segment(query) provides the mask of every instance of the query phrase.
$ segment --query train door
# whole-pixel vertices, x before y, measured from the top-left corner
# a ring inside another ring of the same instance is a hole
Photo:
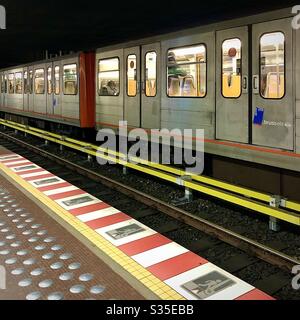
[[[23,73],[23,92],[23,105],[24,111],[28,111],[29,109],[29,81],[28,83],[29,77],[28,72],[28,68],[24,68]]]
[[[34,74],[33,67],[29,67],[28,70],[28,104],[28,111],[34,111],[34,96],[33,92],[34,86]]]
[[[47,114],[49,115],[53,115],[53,105],[54,101],[53,84],[53,63],[48,63],[46,67],[46,76],[47,82],[46,80],[47,86],[46,85],[47,94]]]
[[[293,32],[290,19],[282,19],[254,25],[252,34],[253,38],[252,63],[253,67],[252,120],[252,138],[253,144],[262,146],[293,150],[294,144],[295,108],[293,98],[293,75],[292,71],[293,61],[293,47],[292,40]]]
[[[160,101],[161,87],[160,80],[161,82],[160,72],[161,68],[160,61],[161,61],[160,56],[160,43],[155,43],[148,45],[142,46],[141,55],[141,72],[142,76],[141,105],[141,118],[142,122],[141,124],[143,128],[154,129],[160,129]]]
[[[249,43],[248,34],[248,27],[241,27],[227,30],[218,31],[216,39],[216,59],[217,63],[216,70],[216,138],[219,139],[245,143],[249,143],[249,99],[248,84],[249,66],[248,47]]]
[[[154,43],[156,44],[147,45],[140,47],[135,47],[124,50],[125,64],[126,64],[125,81],[126,85],[125,90],[125,118],[128,122],[128,126],[148,128],[160,128],[160,92],[158,89],[160,86],[160,43]]]
[[[57,116],[61,116],[62,114],[62,76],[61,63],[62,62],[58,61],[54,63],[53,68],[53,102],[52,106],[53,110],[53,114]]]
[[[140,51],[140,47],[132,47],[124,50],[124,54],[126,69],[125,76],[126,80],[125,93],[125,108],[124,113],[125,119],[130,127],[140,127],[141,123],[141,74]]]

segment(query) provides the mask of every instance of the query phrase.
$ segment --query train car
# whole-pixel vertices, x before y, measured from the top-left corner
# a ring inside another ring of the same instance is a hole
[[[76,54],[65,56],[60,56],[55,58],[3,70],[0,71],[1,92],[0,105],[0,112],[5,113],[5,119],[15,119],[20,120],[24,123],[32,123],[52,129],[60,127],[69,128],[87,129],[94,128],[95,121],[94,118],[95,111],[94,90],[94,64],[95,58],[93,52],[85,53],[81,52]]]
[[[292,13],[292,8],[280,10],[223,22],[98,49],[96,53],[96,127],[99,129],[104,127],[117,128],[119,120],[127,120],[129,128],[162,129],[205,129],[205,137],[206,167],[213,176],[266,191],[299,199],[300,174],[300,156],[300,30],[292,29],[292,22],[295,17]]]

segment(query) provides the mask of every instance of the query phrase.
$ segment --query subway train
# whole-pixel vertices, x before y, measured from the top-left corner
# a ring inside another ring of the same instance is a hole
[[[129,128],[162,129],[205,129],[206,173],[220,179],[300,200],[297,190],[300,190],[300,29],[292,27],[295,15],[290,8],[226,21],[100,48],[94,51],[78,53],[0,70],[0,117],[58,131],[71,129],[81,132],[103,128],[118,130],[119,120],[127,120]]]

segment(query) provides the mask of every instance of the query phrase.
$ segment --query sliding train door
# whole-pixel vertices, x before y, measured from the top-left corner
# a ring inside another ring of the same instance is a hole
[[[248,45],[249,41],[248,36],[248,27],[242,27],[226,30],[218,31],[216,41],[216,139],[245,143],[249,143],[249,93],[248,84],[249,68]]]
[[[124,50],[124,56],[126,69],[125,76],[125,118],[128,122],[128,127],[141,127],[151,129],[151,128],[156,129],[160,128],[160,89],[160,42],[152,44],[130,48]]]
[[[126,68],[125,75],[125,81],[124,104],[124,117],[127,122],[129,127],[140,127],[141,123],[141,95],[140,97],[141,89],[141,72],[140,47],[128,48],[124,50],[125,68]]]
[[[291,25],[291,19],[282,19],[254,25],[253,26],[252,38],[253,43],[252,58],[253,72],[252,87],[253,85],[252,104],[252,144],[289,150],[294,150],[294,145],[295,109],[293,97],[293,74],[292,70],[293,64],[293,31]]]

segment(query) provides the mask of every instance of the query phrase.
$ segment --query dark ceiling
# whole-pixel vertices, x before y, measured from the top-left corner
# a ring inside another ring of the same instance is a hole
[[[0,67],[19,64],[43,58],[46,49],[51,53],[56,53],[60,50],[65,51],[76,51],[82,49],[90,49],[116,42],[177,30],[186,26],[194,26],[225,19],[233,18],[261,12],[271,9],[278,9],[289,5],[298,4],[300,0],[296,1],[282,0],[265,1],[231,0],[222,1],[212,0],[200,0],[196,1],[174,0],[163,1],[151,0],[134,0],[118,2],[114,0],[82,1],[78,3],[74,1],[38,0],[0,0],[0,5],[6,6],[7,16],[7,30],[0,30]]]

